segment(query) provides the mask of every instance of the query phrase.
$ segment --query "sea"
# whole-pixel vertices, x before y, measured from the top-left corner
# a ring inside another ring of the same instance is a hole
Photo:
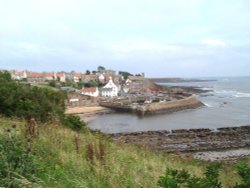
[[[89,122],[88,126],[92,129],[96,129],[106,133],[130,132],[145,131],[154,130],[152,131],[161,130],[186,129],[195,128],[206,128],[215,129],[221,127],[228,127],[235,126],[250,125],[250,77],[223,77],[218,78],[199,78],[202,79],[213,80],[213,81],[170,83],[161,83],[162,85],[177,86],[192,86],[201,88],[210,92],[197,94],[197,96],[205,105],[205,106],[195,109],[186,110],[169,114],[162,114],[145,116],[141,117],[134,114],[124,113],[116,113],[100,115],[95,119]]]

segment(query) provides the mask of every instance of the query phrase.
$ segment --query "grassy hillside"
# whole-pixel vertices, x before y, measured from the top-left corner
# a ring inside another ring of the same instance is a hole
[[[0,117],[0,144],[9,146],[5,152],[15,151],[19,151],[10,155],[19,157],[14,160],[18,160],[21,165],[18,169],[19,174],[13,173],[8,174],[8,179],[6,181],[17,187],[23,187],[44,187],[58,188],[69,187],[109,187],[113,188],[130,187],[147,187],[151,188],[156,187],[160,176],[164,175],[165,171],[167,167],[175,169],[185,169],[194,175],[201,176],[205,169],[206,163],[189,159],[184,159],[175,155],[160,153],[147,149],[129,145],[122,143],[113,143],[104,135],[87,131],[78,134],[70,129],[66,128],[59,124],[43,124],[39,125],[39,136],[31,139],[27,137],[27,133],[25,129],[25,122],[20,120]],[[223,164],[220,174],[220,178],[225,188],[235,184],[240,179],[231,165]],[[18,145],[15,143],[11,145],[12,141],[19,142],[23,150],[18,150]],[[3,156],[4,149],[0,153]],[[14,168],[9,166],[4,168]],[[1,174],[0,173],[0,181],[5,182],[1,180]]]

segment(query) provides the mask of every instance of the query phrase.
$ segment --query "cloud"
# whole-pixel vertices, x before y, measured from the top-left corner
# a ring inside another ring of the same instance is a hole
[[[216,39],[212,39],[208,38],[209,39],[204,39],[202,40],[202,44],[204,44],[210,46],[226,46],[225,42],[221,40]]]
[[[127,53],[135,51],[153,52],[159,51],[170,52],[176,52],[181,50],[181,47],[176,45],[166,45],[158,43],[154,41],[150,41],[145,39],[125,39],[127,40],[122,40],[122,41],[112,45],[111,48],[114,52],[123,53]]]
[[[95,68],[99,65],[118,70],[122,69],[137,73],[141,71],[151,75],[186,75],[229,75],[233,73],[240,75],[246,74],[246,71],[250,69],[250,57],[249,53],[250,37],[250,24],[249,0],[230,2],[223,0],[219,1],[213,0],[209,1],[205,0],[174,0],[158,0],[154,1],[136,0],[111,0],[103,1],[95,0],[91,1],[71,0],[46,0],[42,1],[26,0],[9,0],[0,2],[0,67],[8,67],[12,69],[26,68],[40,70],[57,70],[57,69],[82,71]],[[234,67],[232,73],[230,67]]]

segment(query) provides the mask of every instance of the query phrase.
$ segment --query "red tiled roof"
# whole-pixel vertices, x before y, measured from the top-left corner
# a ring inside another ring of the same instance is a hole
[[[81,73],[74,73],[73,76],[76,77],[81,78]]]
[[[56,76],[59,77],[64,77],[66,75],[63,73],[56,73]]]
[[[84,74],[82,76],[83,79],[96,79],[97,77],[97,75],[93,74],[88,74],[90,75]]]
[[[27,76],[30,77],[44,77],[43,73],[29,72]]]
[[[85,88],[80,91],[84,93],[89,92],[96,92],[96,88]]]
[[[54,73],[43,73],[33,72],[29,72],[27,76],[28,77],[53,77],[54,75]]]
[[[53,77],[54,75],[54,73],[43,73],[44,75],[44,77]]]
[[[16,75],[20,76],[24,76],[25,71],[24,73],[24,71],[20,71],[16,72]]]

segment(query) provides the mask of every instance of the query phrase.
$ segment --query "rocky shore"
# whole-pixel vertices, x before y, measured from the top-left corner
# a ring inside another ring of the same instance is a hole
[[[211,151],[226,150],[238,148],[250,148],[250,125],[247,126],[219,128],[215,130],[209,129],[181,129],[169,131],[152,131],[142,132],[124,133],[120,133],[110,134],[111,138],[116,141],[119,142],[131,143],[140,145],[154,149],[163,151],[168,152],[190,152]]]

